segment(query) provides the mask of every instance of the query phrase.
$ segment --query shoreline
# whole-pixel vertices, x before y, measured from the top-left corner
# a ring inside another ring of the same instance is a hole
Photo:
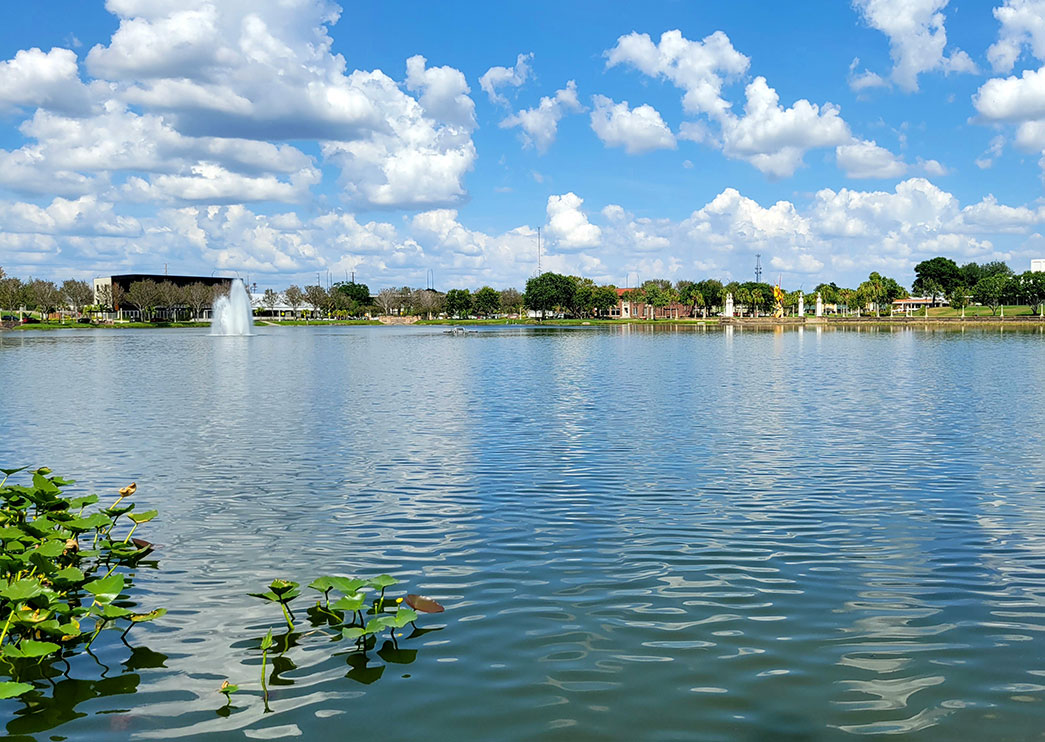
[[[1037,315],[995,316],[958,317],[791,317],[777,318],[767,317],[672,319],[549,319],[542,321],[523,319],[418,320],[414,322],[383,322],[376,320],[354,320],[286,321],[259,319],[254,320],[254,327],[300,327],[359,326],[384,327],[427,326],[507,326],[530,327],[627,326],[752,327],[824,327],[886,325],[893,326],[926,326],[935,325],[958,326],[996,325],[1045,326],[1045,319]],[[188,323],[147,323],[133,322],[116,324],[85,324],[75,323],[59,324],[35,323],[0,327],[0,332],[76,330],[113,330],[210,329],[210,322]]]

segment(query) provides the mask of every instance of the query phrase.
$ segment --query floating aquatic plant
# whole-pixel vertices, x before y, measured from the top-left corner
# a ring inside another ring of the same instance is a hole
[[[129,572],[154,550],[149,542],[132,537],[138,526],[155,518],[158,512],[133,513],[134,503],[122,504],[137,488],[135,483],[120,489],[118,499],[107,508],[85,515],[84,510],[100,501],[97,495],[67,498],[62,490],[75,482],[52,475],[47,467],[33,471],[30,484],[8,484],[9,478],[25,469],[0,469],[4,476],[0,484],[0,672],[12,680],[0,682],[0,698],[10,698],[34,691],[35,685],[20,680],[41,677],[38,664],[69,657],[89,648],[103,629],[124,627],[122,637],[136,624],[151,621],[167,613],[163,607],[139,614],[127,607],[127,601],[115,602],[133,586]],[[122,516],[133,524],[121,537]]]
[[[285,669],[295,667],[284,655],[299,641],[313,636],[326,638],[335,653],[342,651],[347,641],[351,647],[347,660],[351,668],[347,677],[365,683],[373,682],[381,676],[384,668],[368,666],[367,653],[376,646],[378,637],[388,631],[388,640],[377,655],[387,662],[409,663],[413,661],[416,651],[399,650],[397,632],[409,625],[415,626],[413,636],[426,632],[415,625],[419,614],[444,612],[444,607],[432,598],[414,594],[386,601],[386,591],[400,581],[386,573],[370,579],[331,575],[317,577],[306,586],[321,595],[307,613],[312,629],[298,633],[290,603],[301,595],[299,583],[284,579],[273,580],[266,591],[249,595],[280,605],[287,630],[286,634],[276,638],[270,628],[258,646],[261,651],[261,685],[265,709],[269,711],[268,666],[269,652],[274,649],[279,652],[273,663],[272,683],[276,682],[282,660]],[[218,713],[225,715],[230,707],[227,703]]]

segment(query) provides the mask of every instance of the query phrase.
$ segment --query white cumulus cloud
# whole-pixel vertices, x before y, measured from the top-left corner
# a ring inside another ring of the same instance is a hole
[[[554,141],[560,120],[568,113],[582,110],[577,94],[575,81],[570,80],[564,88],[557,91],[554,96],[544,96],[537,107],[519,111],[506,117],[500,124],[501,128],[510,128],[519,127],[522,131],[523,142],[527,146],[533,146],[541,154],[545,153]]]
[[[851,178],[891,178],[901,176],[906,172],[907,167],[905,163],[888,150],[880,146],[873,140],[855,140],[848,144],[836,147],[836,156],[839,167]]]
[[[918,75],[928,71],[957,72],[977,72],[976,66],[969,55],[959,49],[945,55],[947,40],[943,10],[950,0],[853,0],[853,5],[857,8],[868,25],[882,32],[889,38],[891,55],[893,62],[892,79],[902,89],[910,92],[918,90]]]
[[[627,101],[616,103],[608,97],[597,95],[593,98],[593,110],[591,114],[591,126],[598,137],[608,147],[623,147],[628,154],[638,154],[660,149],[674,149],[676,145],[675,138],[657,110],[646,104],[630,108]]]
[[[498,88],[507,86],[512,87],[518,87],[524,84],[530,75],[530,63],[533,58],[533,53],[517,55],[516,64],[512,67],[495,66],[488,69],[480,78],[480,87],[489,97],[490,101],[507,107],[509,103],[506,97],[498,92]]]
[[[1024,47],[1028,47],[1032,55],[1040,61],[1045,61],[1045,0],[1007,0],[1003,5],[994,9],[993,14],[1000,24],[999,39],[988,49],[987,56],[995,72],[1008,72],[1012,70]]]
[[[565,194],[549,196],[546,209],[548,218],[547,231],[560,250],[570,250],[593,247],[599,244],[601,237],[601,228],[590,223],[588,217],[581,209],[583,200],[571,191]]]

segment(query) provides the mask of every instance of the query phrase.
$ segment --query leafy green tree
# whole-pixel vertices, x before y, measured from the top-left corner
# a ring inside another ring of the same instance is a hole
[[[542,318],[545,312],[552,311],[558,308],[569,308],[574,306],[574,293],[576,289],[576,283],[572,278],[556,273],[546,272],[527,281],[524,299],[526,306],[535,311],[541,312]]]
[[[452,289],[447,292],[445,300],[444,307],[446,314],[451,317],[467,318],[471,314],[473,305],[473,297],[468,289]]]
[[[725,292],[725,288],[721,282],[713,279],[707,279],[697,283],[697,291],[698,291],[705,317],[724,301]]]
[[[984,275],[980,266],[975,262],[970,262],[960,266],[961,283],[968,287],[974,287]]]
[[[999,275],[1010,277],[1014,275],[1013,271],[1004,261],[992,261],[987,263],[981,264],[980,269],[983,277]]]
[[[573,280],[575,285],[572,303],[570,307],[572,315],[584,317],[590,316],[594,310],[594,294],[597,288],[596,284],[590,279],[571,276],[571,280]]]
[[[1012,292],[1018,296],[1017,303],[1026,304],[1030,306],[1032,310],[1040,308],[1040,313],[1045,313],[1045,276],[1045,272],[1028,271],[1014,277],[1011,281]]]
[[[22,281],[15,277],[4,277],[0,279],[0,309],[4,309],[13,310],[18,308],[22,292]]]
[[[349,281],[350,282],[339,282],[334,284],[330,291],[340,293],[346,296],[362,308],[368,306],[372,303],[370,291],[366,284]]]
[[[937,295],[949,293],[953,287],[962,281],[961,271],[954,261],[945,257],[934,257],[916,265],[914,270],[916,277],[912,289],[917,293],[929,295],[929,291],[924,284],[928,281],[932,281],[939,288]]]
[[[611,285],[597,287],[592,296],[592,307],[600,316],[604,316],[609,313],[611,309],[617,306],[619,302],[619,298],[615,287]]]
[[[741,284],[737,286],[736,290],[732,292],[736,303],[744,307],[750,311],[754,311],[752,290],[744,285]]]
[[[815,305],[815,294],[820,292],[822,303],[829,304],[837,304],[841,303],[840,292],[840,288],[833,283],[822,283],[816,286],[813,292],[813,302]]]
[[[500,308],[500,292],[489,286],[484,286],[474,293],[473,300],[473,308],[476,314],[482,317],[487,317],[497,313]]]
[[[954,284],[949,291],[945,289],[943,285],[934,279],[929,278],[922,281],[920,288],[924,295],[929,298],[931,303],[935,303],[937,298],[947,294],[960,284]]]
[[[974,300],[982,305],[991,307],[992,315],[996,315],[999,308],[1008,289],[1009,277],[1003,274],[986,275],[979,281],[973,289],[972,294]]]
[[[965,316],[965,308],[969,303],[969,289],[959,282],[946,296],[948,303],[953,309],[961,311],[961,316]]]
[[[502,311],[507,314],[520,314],[524,303],[522,294],[514,288],[508,288],[500,291],[500,307]]]

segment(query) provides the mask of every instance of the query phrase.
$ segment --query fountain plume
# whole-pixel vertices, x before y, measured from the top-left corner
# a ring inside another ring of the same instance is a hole
[[[250,299],[242,280],[237,278],[233,280],[228,294],[220,296],[214,303],[212,312],[211,335],[216,336],[252,336],[253,318]]]

